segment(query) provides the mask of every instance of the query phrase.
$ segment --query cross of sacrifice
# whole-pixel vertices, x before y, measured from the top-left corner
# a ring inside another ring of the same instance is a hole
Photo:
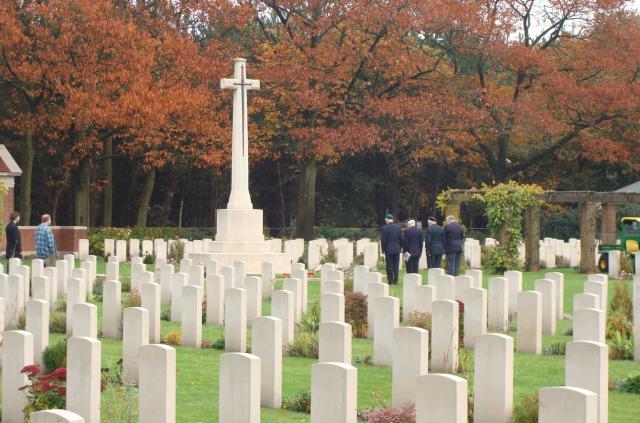
[[[242,156],[245,157],[245,143],[248,143],[247,106],[247,90],[260,90],[260,80],[246,79],[246,59],[239,58],[234,60],[234,76],[232,79],[228,78],[221,79],[221,89],[234,89],[233,112],[233,120],[232,145],[235,145],[239,134],[242,145]],[[240,134],[235,133],[240,128]]]

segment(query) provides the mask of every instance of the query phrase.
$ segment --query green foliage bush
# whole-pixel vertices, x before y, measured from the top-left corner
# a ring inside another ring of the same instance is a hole
[[[309,305],[307,312],[303,315],[299,324],[300,331],[303,332],[314,333],[318,332],[320,323],[320,306],[316,303],[314,303]]]
[[[518,256],[513,256],[504,249],[498,246],[494,247],[483,247],[483,255],[482,262],[485,269],[489,274],[502,274],[509,270],[521,270],[523,266],[523,263]]]
[[[366,338],[367,334],[367,297],[362,294],[363,293],[345,291],[345,322],[351,325],[353,337],[360,338]]]
[[[66,334],[66,313],[54,311],[50,314],[49,329],[50,332],[53,333]]]
[[[225,340],[224,335],[223,335],[218,338],[212,343],[212,348],[215,349],[220,350],[224,350],[225,346]]]
[[[317,238],[325,238],[329,240],[344,238],[351,240],[356,240],[364,238],[368,238],[372,240],[376,240],[379,239],[380,233],[380,228],[341,228],[333,226],[321,226],[314,229],[316,239]]]
[[[538,423],[538,411],[539,405],[537,392],[526,397],[521,401],[515,405],[513,413],[513,423]]]
[[[640,395],[640,374],[632,375],[622,379],[617,382],[615,388],[616,391],[629,393],[636,394]]]
[[[134,307],[141,307],[141,299],[140,292],[136,289],[132,289],[131,291],[126,297],[123,303],[122,307],[123,311],[125,308]]]
[[[543,353],[547,355],[565,355],[566,351],[566,342],[556,342],[545,348],[544,349]]]
[[[161,320],[166,321],[170,321],[171,313],[171,309],[170,305],[163,304],[161,307]]]
[[[179,263],[181,259],[182,260],[184,256],[185,246],[184,242],[180,240],[175,240],[177,241],[172,242],[169,248],[167,257],[169,262]]]
[[[431,314],[414,311],[410,313],[408,318],[406,322],[405,321],[405,326],[421,328],[431,332]]]
[[[311,410],[311,392],[307,389],[301,389],[292,396],[284,396],[282,403],[282,408],[288,410],[296,412],[310,414]]]
[[[612,336],[608,343],[609,345],[609,358],[615,360],[629,360],[633,359],[634,347],[632,339],[623,335],[619,332],[615,332]]]
[[[66,368],[67,354],[67,339],[62,339],[56,343],[48,346],[43,352],[42,357],[43,364],[44,368],[44,372],[48,374],[59,368]]]
[[[290,345],[289,343],[288,351],[291,356],[308,358],[317,359],[319,351],[319,341],[317,333],[301,332],[295,335],[294,340]]]

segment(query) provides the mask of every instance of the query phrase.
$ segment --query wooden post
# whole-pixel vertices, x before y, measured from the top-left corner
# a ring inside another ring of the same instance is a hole
[[[595,273],[595,241],[596,219],[596,202],[584,202],[580,207],[580,232],[581,250],[580,273]]]
[[[524,220],[525,264],[525,269],[529,271],[539,271],[539,250],[540,228],[540,207],[531,207],[524,212]]]
[[[617,221],[616,217],[617,213],[617,209],[616,205],[612,204],[603,204],[601,211],[601,239],[603,244],[608,245],[616,244],[617,238]]]

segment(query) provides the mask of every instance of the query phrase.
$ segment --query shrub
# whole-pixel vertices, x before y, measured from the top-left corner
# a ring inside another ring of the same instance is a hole
[[[42,359],[44,368],[44,372],[48,374],[59,368],[66,368],[67,352],[67,339],[62,339],[56,343],[45,348],[42,355]]]
[[[28,402],[23,410],[25,417],[25,421],[29,421],[29,417],[31,413],[43,410],[54,409],[64,409],[66,406],[66,368],[59,368],[48,374],[40,374],[40,366],[36,365],[30,365],[25,367],[20,371],[29,378],[30,383],[20,388],[24,392]]]
[[[49,326],[49,330],[51,333],[55,333],[66,334],[66,313],[58,312],[52,312],[50,316]]]
[[[633,359],[634,349],[633,341],[619,332],[615,332],[612,336],[609,342],[609,358],[615,360],[622,360]]]
[[[538,423],[538,397],[537,392],[526,397],[521,401],[514,407],[513,418],[513,423]]]
[[[222,335],[213,342],[212,347],[213,349],[224,350],[225,346],[225,340],[224,335]]]
[[[173,262],[176,263],[183,259],[184,256],[185,246],[184,242],[180,240],[174,240],[169,247],[167,257],[169,262]]]
[[[398,407],[393,407],[377,408],[365,411],[361,413],[361,417],[368,423],[415,423],[416,419],[415,410],[415,406],[412,404],[408,404]]]
[[[177,346],[181,345],[181,335],[180,331],[176,330],[171,330],[163,340],[163,343],[169,345],[173,346]]]
[[[616,383],[615,390],[621,392],[636,394],[640,394],[640,374],[633,375],[622,379]]]
[[[557,342],[552,344],[544,349],[544,354],[549,355],[565,355],[566,351],[566,342]]]
[[[170,321],[171,319],[171,307],[168,305],[165,304],[161,306],[161,320],[166,321]]]
[[[307,389],[300,389],[297,393],[290,397],[286,395],[283,399],[281,408],[296,412],[310,414],[311,410],[311,392]]]
[[[143,263],[146,264],[154,264],[156,259],[155,254],[146,254],[143,259]]]
[[[353,337],[360,338],[365,338],[367,335],[367,297],[358,292],[349,292],[345,291],[345,322],[351,325]]]
[[[345,275],[343,285],[343,290],[345,293],[348,292],[353,292],[353,277],[352,273],[350,272],[345,272]],[[347,273],[351,273],[348,277]]]
[[[26,326],[26,313],[23,311],[19,317],[18,320],[16,328],[18,330],[25,330]]]
[[[620,264],[621,276],[633,275],[634,273],[634,266],[632,256],[629,254],[622,254],[620,257]]]
[[[516,256],[514,256],[506,251],[506,249],[499,246],[494,247],[483,247],[482,262],[486,270],[490,274],[502,274],[506,271],[511,270],[521,270],[523,265],[522,261]]]
[[[415,311],[410,313],[408,317],[406,322],[406,326],[415,327],[421,328],[431,332],[431,313],[424,313]]]
[[[66,299],[58,299],[55,304],[54,311],[61,312],[66,312]]]
[[[96,281],[93,287],[93,299],[94,297],[97,302],[103,302],[103,285],[104,279],[102,278],[96,278]]]
[[[301,332],[314,333],[318,332],[320,323],[320,309],[319,304],[315,303],[310,305],[307,312],[302,317],[299,326]]]
[[[300,332],[294,337],[294,341],[288,346],[288,353],[292,356],[318,359],[319,345],[319,341],[317,333]]]
[[[472,350],[459,348],[458,351],[458,366],[457,373],[468,373],[473,371],[474,365],[473,355]]]
[[[136,307],[140,307],[141,305],[141,301],[140,292],[136,289],[132,289],[128,296],[126,298],[123,304],[122,308]]]
[[[610,302],[610,314],[614,314],[619,313],[624,316],[630,321],[632,320],[633,307],[632,300],[632,295],[630,290],[626,283],[621,281],[617,281],[619,282],[615,282],[614,294]]]
[[[353,364],[356,365],[360,365],[367,366],[372,364],[373,363],[371,355],[364,355],[366,356],[361,356],[353,358]]]
[[[334,247],[332,242],[330,242],[328,246],[326,254],[323,254],[320,260],[320,264],[332,263],[336,263],[337,259],[336,253],[336,249]]]
[[[202,324],[205,325],[207,320],[207,301],[208,300],[204,299],[201,304],[202,311],[201,312]]]
[[[623,313],[619,311],[611,314],[607,319],[607,324],[606,337],[609,339],[613,339],[614,335],[617,334],[623,338],[631,339],[633,328],[633,324],[631,320]]]

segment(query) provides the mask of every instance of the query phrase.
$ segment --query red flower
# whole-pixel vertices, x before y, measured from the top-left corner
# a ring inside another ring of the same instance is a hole
[[[464,313],[464,303],[462,301],[458,300],[457,301],[459,304],[459,313]]]
[[[57,390],[60,396],[66,396],[66,387],[58,387]]]
[[[27,373],[30,375],[27,377],[31,377],[36,374],[40,373],[40,366],[35,364],[24,366],[20,373]]]
[[[58,368],[52,372],[51,375],[52,378],[60,380],[66,380],[66,377],[67,373],[66,368]]]

